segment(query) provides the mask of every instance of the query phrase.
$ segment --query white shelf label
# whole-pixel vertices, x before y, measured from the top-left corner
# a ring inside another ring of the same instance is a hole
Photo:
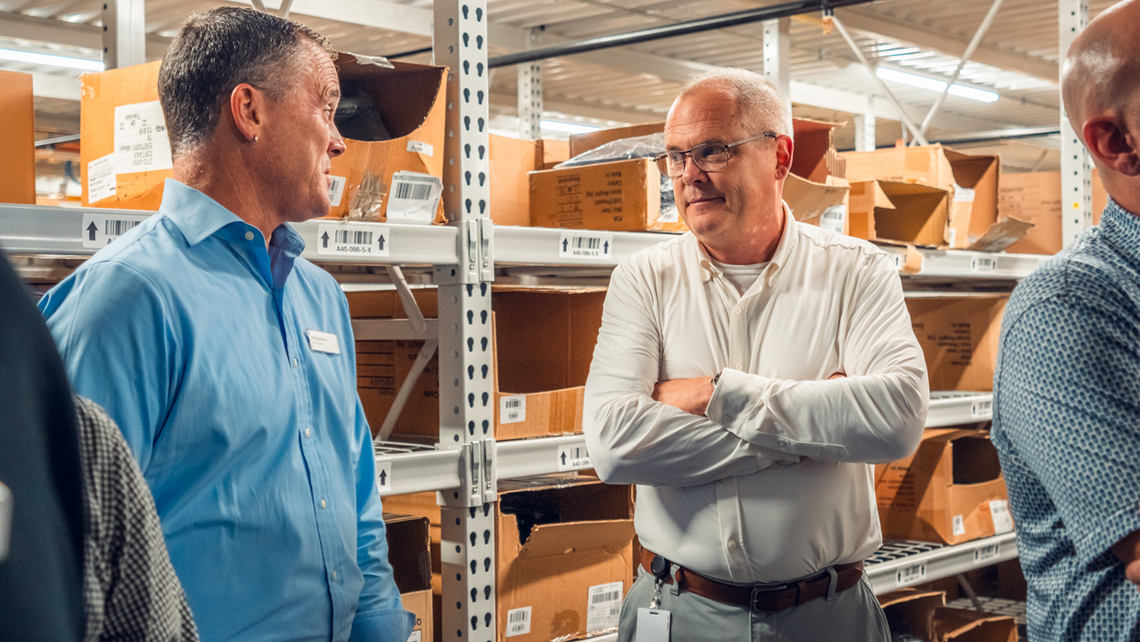
[[[500,424],[525,422],[526,418],[526,399],[525,395],[513,395],[500,397]]]
[[[986,546],[975,549],[974,554],[974,561],[975,565],[983,565],[992,560],[997,559],[1000,555],[1000,544],[995,543],[991,545]]]
[[[964,520],[962,515],[954,515],[952,519],[952,534],[956,537],[965,534],[966,530],[964,524]]]
[[[439,177],[410,171],[398,171],[393,175],[391,192],[386,206],[386,216],[388,221],[421,224],[431,224],[435,218],[443,188],[442,181]]]
[[[407,152],[424,154],[430,157],[434,156],[434,148],[432,145],[425,142],[412,140],[408,140],[406,148]]]
[[[392,479],[391,475],[392,465],[392,461],[379,461],[376,467],[376,480],[378,493],[387,493],[392,491]]]
[[[1013,526],[1012,519],[1008,509],[1008,502],[1005,500],[994,500],[989,503],[989,506],[994,525],[995,533],[1000,534],[1013,531]]]
[[[975,190],[971,188],[965,188],[955,183],[953,191],[954,195],[952,199],[956,202],[973,202],[975,199]]]
[[[346,183],[346,178],[329,174],[329,197],[332,207],[337,207],[341,205],[342,200]]]
[[[992,273],[996,271],[997,267],[997,259],[993,257],[979,256],[973,256],[971,259],[971,273]]]
[[[563,231],[560,236],[558,249],[560,258],[585,259],[612,259],[613,235],[590,232],[577,232]]]
[[[927,577],[927,571],[925,563],[921,563],[903,568],[896,572],[896,588],[900,588],[911,585],[925,582]]]
[[[323,223],[318,226],[317,239],[317,249],[319,255],[336,255],[382,257],[390,256],[391,237],[390,228],[360,223]]]
[[[586,469],[590,469],[592,465],[584,443],[571,446],[563,446],[559,448],[557,462],[559,472]]]
[[[976,420],[989,419],[992,417],[992,399],[975,401],[971,405],[971,418]]]
[[[844,223],[847,211],[845,205],[840,204],[826,208],[820,216],[819,227],[837,234],[843,234],[844,230]]]
[[[88,203],[95,203],[116,194],[117,182],[115,171],[115,154],[109,154],[89,162],[87,168],[87,181]]]
[[[896,270],[901,270],[905,264],[905,257],[901,254],[894,252],[889,252],[888,256],[895,266]]]
[[[611,629],[617,629],[622,602],[623,582],[616,582],[607,584],[592,586],[588,588],[587,605],[587,634],[599,633]]]
[[[528,606],[522,608],[509,610],[507,616],[507,622],[506,637],[511,637],[530,633],[531,615],[532,607]]]
[[[422,642],[422,631],[418,630],[417,631],[413,631],[409,637],[407,642]]]
[[[140,216],[119,214],[106,214],[85,212],[82,218],[80,231],[83,247],[95,249],[102,248],[145,220],[148,216],[144,215]]]
[[[114,108],[114,141],[116,174],[172,169],[172,156],[163,113],[159,101],[122,105]]]

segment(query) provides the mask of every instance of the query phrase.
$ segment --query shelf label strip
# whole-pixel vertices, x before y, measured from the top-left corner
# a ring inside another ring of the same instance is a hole
[[[987,420],[992,418],[992,399],[974,401],[971,405],[971,418],[977,420]]]
[[[911,585],[925,582],[927,577],[927,570],[925,562],[900,569],[896,573],[896,588],[901,588]]]
[[[391,228],[370,224],[354,223],[320,223],[317,229],[317,250],[319,255],[363,256],[374,257],[389,257],[391,253]]]
[[[558,246],[559,258],[567,259],[613,259],[613,235],[593,232],[579,232],[563,231],[560,235]]]
[[[85,212],[82,217],[80,233],[84,248],[99,249],[105,246],[145,220],[150,215],[140,215],[108,214]]]
[[[592,468],[592,464],[584,443],[580,443],[576,445],[558,447],[557,461],[558,471],[561,472]]]

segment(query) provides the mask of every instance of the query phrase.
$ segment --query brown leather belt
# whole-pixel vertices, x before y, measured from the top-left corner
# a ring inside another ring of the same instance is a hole
[[[725,584],[705,577],[679,566],[676,576],[680,590],[687,591],[718,602],[750,608],[755,611],[772,612],[781,611],[827,595],[831,574],[825,570],[818,575],[789,584],[757,587],[744,587]],[[837,576],[835,593],[854,587],[859,581],[863,571],[863,561],[834,566]],[[656,555],[642,547],[640,566],[652,575],[652,563]],[[665,574],[664,584],[673,584],[672,574]]]

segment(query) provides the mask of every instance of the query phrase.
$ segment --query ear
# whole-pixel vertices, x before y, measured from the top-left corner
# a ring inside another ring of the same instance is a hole
[[[1123,120],[1116,114],[1110,113],[1091,118],[1085,122],[1082,132],[1087,148],[1100,164],[1113,171],[1129,176],[1140,176],[1140,150],[1137,146],[1138,142],[1136,133],[1129,132]]]
[[[781,135],[776,140],[776,180],[783,180],[789,172],[792,164],[794,149],[794,142],[790,137]]]
[[[243,83],[236,86],[231,93],[229,103],[235,127],[247,141],[253,141],[263,133],[265,114],[265,97],[263,93],[248,83]]]

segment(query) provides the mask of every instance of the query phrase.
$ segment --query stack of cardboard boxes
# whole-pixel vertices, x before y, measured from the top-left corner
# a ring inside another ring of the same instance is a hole
[[[879,596],[894,640],[918,640],[922,642],[1018,642],[1017,622],[1012,617],[954,608],[945,608],[946,594],[939,590],[905,589]]]

